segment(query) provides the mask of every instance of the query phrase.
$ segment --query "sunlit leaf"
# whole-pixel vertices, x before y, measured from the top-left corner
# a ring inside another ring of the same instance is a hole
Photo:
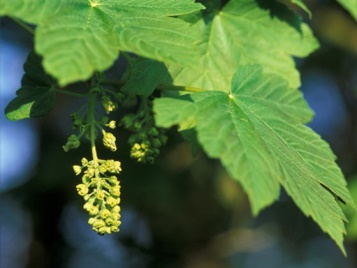
[[[37,0],[1,1],[0,15],[16,16],[25,21],[38,24],[35,38],[36,51],[44,57],[44,66],[46,71],[58,79],[61,86],[75,81],[88,79],[96,71],[102,71],[110,67],[118,56],[118,51],[128,51],[146,57],[169,62],[191,63],[195,60],[194,38],[192,34],[190,25],[182,20],[171,17],[200,10],[204,7],[191,0],[159,0],[155,1],[147,0],[134,0],[130,1],[118,0],[53,0],[49,1]]]
[[[181,99],[175,100],[168,98],[159,99],[155,103],[155,110],[158,124],[165,127],[185,121],[187,116],[185,109],[177,110],[178,102],[182,102],[181,107],[190,107],[191,112],[190,116],[195,118],[198,139],[206,153],[210,156],[219,159],[233,177],[242,184],[249,197],[254,215],[278,198],[280,185],[285,189],[305,215],[312,217],[326,233],[328,233],[344,253],[343,240],[345,215],[340,208],[335,196],[354,207],[353,201],[347,189],[345,180],[335,161],[335,157],[328,145],[314,132],[303,124],[311,120],[312,113],[299,91],[290,89],[285,81],[274,75],[263,75],[261,66],[255,65],[250,65],[239,68],[234,77],[232,83],[231,91],[227,92],[217,91],[210,91],[190,94],[190,100]],[[170,113],[169,107],[173,107]]]
[[[197,38],[200,42],[199,46],[201,57],[194,66],[170,66],[170,72],[176,85],[188,85],[209,90],[218,90],[227,91],[230,87],[230,83],[235,70],[240,64],[261,64],[264,68],[264,72],[276,74],[286,79],[290,87],[297,88],[300,84],[299,73],[296,69],[292,56],[305,57],[319,46],[308,26],[298,17],[281,4],[271,1],[239,0],[231,0],[220,12],[208,13],[194,25],[200,34]]]
[[[339,3],[351,14],[356,21],[357,21],[357,0],[338,0]]]

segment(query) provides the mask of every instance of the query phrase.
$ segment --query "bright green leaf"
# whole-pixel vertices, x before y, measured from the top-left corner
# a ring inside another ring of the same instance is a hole
[[[27,118],[39,117],[45,115],[50,111],[51,111],[55,103],[56,95],[54,88],[55,82],[52,78],[45,73],[41,65],[41,58],[34,53],[30,53],[28,58],[24,66],[25,75],[23,76],[21,88],[17,92],[17,96],[9,103],[5,109],[5,113],[8,120],[19,120]]]
[[[157,113],[156,118],[156,124],[162,127],[168,128],[176,124],[181,124],[182,122],[191,121],[196,116],[197,108],[195,104],[191,101],[187,100],[187,96],[182,96],[181,99],[168,98],[164,98],[156,99],[154,105],[154,112]]]
[[[195,40],[191,35],[191,26],[182,20],[171,17],[190,13],[202,9],[202,5],[196,3],[192,0],[158,0],[154,1],[148,0],[134,0],[130,1],[118,0],[109,0],[105,1],[99,0],[55,0],[51,1],[35,0],[16,0],[1,4],[1,15],[16,16],[28,22],[38,24],[36,31],[36,51],[44,57],[44,66],[47,71],[59,80],[61,86],[75,81],[88,79],[96,70],[102,71],[110,67],[118,56],[118,50],[133,52],[142,56],[168,62],[177,62],[181,63],[194,62],[196,51],[193,44]],[[42,15],[52,8],[49,16]]]
[[[357,22],[357,0],[338,0],[338,1],[353,17]]]
[[[185,85],[212,90],[218,90],[227,91],[230,87],[230,83],[235,70],[240,64],[260,64],[265,68],[263,72],[277,74],[289,81],[289,86],[296,89],[300,84],[299,73],[296,69],[292,56],[305,57],[319,46],[308,26],[298,17],[282,5],[273,1],[237,0],[231,0],[220,12],[210,13],[196,23],[197,32],[202,34],[196,38],[200,41],[199,46],[201,57],[195,66],[185,67],[174,65],[169,68],[171,74],[176,85]]]
[[[10,16],[14,16],[33,24],[37,24],[53,17],[61,8],[64,1],[58,0],[13,0],[9,1],[0,1],[0,16],[6,15]]]
[[[335,161],[335,157],[328,145],[320,137],[304,124],[311,119],[312,113],[299,91],[290,89],[285,81],[274,75],[264,75],[260,66],[254,65],[239,68],[233,79],[231,91],[227,93],[219,91],[211,91],[191,94],[191,100],[181,104],[184,107],[191,107],[192,114],[196,119],[196,128],[199,141],[209,156],[219,158],[233,177],[241,182],[251,202],[253,213],[257,214],[263,208],[276,200],[279,194],[279,185],[282,185],[305,215],[312,217],[326,233],[328,233],[343,251],[343,235],[345,231],[344,223],[345,217],[336,200],[335,196],[354,207],[353,201],[347,189],[345,180]],[[165,127],[179,123],[187,116],[185,109],[177,110],[179,102],[185,102],[185,100],[173,100],[168,98],[155,101],[155,109],[158,124]]]
[[[201,147],[197,140],[197,134],[195,129],[196,125],[196,116],[197,108],[194,103],[187,99],[187,95],[186,95],[180,97],[180,99],[168,98],[155,99],[154,110],[156,114],[156,121],[157,125],[168,128],[176,124],[180,125],[179,126],[179,131],[183,138],[190,143],[193,156],[196,154]]]
[[[165,65],[162,63],[157,61],[146,59],[140,59],[135,61],[134,65],[130,69],[130,73],[127,81],[125,85],[120,89],[123,91],[127,91],[143,96],[150,96],[157,86],[165,81],[170,80],[169,75]]]

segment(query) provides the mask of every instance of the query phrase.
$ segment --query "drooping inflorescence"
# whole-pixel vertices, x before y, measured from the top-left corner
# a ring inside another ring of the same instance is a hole
[[[74,172],[78,175],[82,173],[82,183],[76,186],[79,195],[83,196],[85,203],[83,207],[89,214],[90,218],[88,222],[92,226],[94,230],[100,234],[110,233],[119,231],[119,227],[121,223],[120,218],[120,183],[116,176],[111,174],[119,174],[121,170],[121,164],[119,161],[109,160],[96,160],[89,161],[84,157],[81,162],[81,166],[77,165],[73,166]]]
[[[90,141],[93,160],[83,158],[80,165],[74,165],[73,169],[76,175],[82,174],[82,182],[76,186],[78,194],[84,198],[85,202],[83,207],[90,215],[88,222],[93,228],[93,230],[97,232],[101,235],[119,231],[120,221],[120,191],[121,187],[117,176],[121,171],[121,162],[111,159],[107,160],[99,159],[97,155],[96,144],[98,133],[102,133],[102,142],[104,146],[114,152],[117,150],[116,141],[116,137],[108,129],[116,129],[116,121],[110,119],[105,115],[110,113],[117,109],[118,106],[116,98],[121,95],[111,92],[112,96],[108,95],[106,90],[101,87],[98,81],[93,84],[89,94],[88,102],[80,109],[81,113],[77,112],[71,115],[73,130],[77,131],[77,134],[71,134],[63,148],[66,152],[72,149],[78,148],[80,144],[80,139],[84,136]],[[100,103],[104,111],[102,113],[98,112],[98,104]]]
[[[106,160],[99,158],[97,154],[96,143],[100,134],[102,136],[101,141],[104,146],[113,152],[117,151],[116,136],[110,131],[115,129],[117,125],[116,121],[109,118],[109,114],[118,109],[120,103],[123,105],[125,95],[120,92],[116,92],[103,88],[100,83],[103,77],[97,76],[91,80],[91,87],[88,95],[88,101],[76,112],[71,114],[72,124],[72,128],[75,133],[69,136],[67,142],[62,148],[66,151],[80,147],[82,137],[87,138],[90,142],[92,154],[92,160],[83,157],[80,165],[74,165],[73,168],[76,175],[82,175],[82,182],[76,186],[78,194],[84,198],[85,203],[83,207],[90,215],[88,222],[94,230],[100,234],[108,234],[119,231],[120,223],[120,191],[121,187],[117,176],[121,171],[121,162],[112,159]],[[131,157],[142,163],[153,163],[156,157],[159,153],[159,148],[165,144],[167,140],[164,130],[156,127],[155,124],[151,101],[142,97],[140,107],[137,113],[127,115],[122,119],[121,124],[125,128],[134,132],[129,138],[129,142],[132,147],[130,153]]]

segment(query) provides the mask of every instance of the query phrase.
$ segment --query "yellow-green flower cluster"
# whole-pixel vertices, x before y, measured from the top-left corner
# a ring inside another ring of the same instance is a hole
[[[106,95],[103,95],[101,101],[101,103],[103,107],[107,114],[109,114],[109,113],[114,111],[118,108],[118,104],[117,103],[112,101],[110,97]]]
[[[122,118],[121,123],[125,128],[134,132],[129,139],[129,143],[132,147],[130,152],[130,156],[135,159],[139,162],[146,163],[153,163],[155,159],[158,155],[160,151],[159,148],[167,143],[167,137],[164,133],[164,130],[156,127],[153,115],[150,104],[146,106],[136,114],[129,114]]]
[[[100,234],[108,234],[119,231],[120,221],[120,184],[116,176],[112,175],[108,175],[108,173],[114,173],[119,174],[121,170],[121,164],[119,161],[111,160],[98,160],[96,164],[94,161],[89,161],[84,157],[80,166],[76,165],[73,168],[77,176],[83,172],[82,179],[82,183],[77,185],[78,194],[82,196],[86,202],[83,207],[88,212],[90,216],[88,223],[92,225],[93,229]]]
[[[148,154],[150,154],[150,150],[148,142],[143,142],[141,143],[135,143],[132,147],[130,152],[130,156],[135,159],[139,162],[148,162],[150,163],[154,161],[154,158],[151,156],[148,157]]]
[[[112,151],[116,151],[117,150],[116,143],[116,138],[112,133],[102,130],[103,138],[103,145]]]

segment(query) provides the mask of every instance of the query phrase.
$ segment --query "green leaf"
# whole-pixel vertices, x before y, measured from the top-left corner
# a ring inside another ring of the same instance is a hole
[[[356,210],[353,209],[349,207],[343,206],[344,211],[347,216],[349,222],[348,223],[346,227],[347,227],[347,239],[351,241],[357,241],[357,215]],[[357,204],[357,175],[353,176],[355,177],[350,178],[348,187],[350,191],[355,203]]]
[[[202,5],[196,3],[192,0],[134,0],[130,1],[118,0],[94,0],[90,1],[80,0],[53,0],[49,1],[37,0],[17,0],[2,3],[0,15],[16,16],[28,22],[38,24],[36,31],[36,51],[44,57],[44,66],[47,72],[57,78],[62,86],[75,81],[88,79],[96,70],[102,71],[110,67],[118,56],[118,50],[133,52],[142,56],[162,61],[183,63],[194,62],[196,51],[193,44],[195,40],[191,35],[191,25],[182,20],[171,17],[190,13],[202,9]],[[50,17],[42,14],[49,11]]]
[[[311,19],[312,15],[311,11],[309,9],[302,0],[290,0],[291,2],[292,3],[299,7],[303,10],[308,14],[310,19]]]
[[[181,123],[194,120],[196,115],[197,109],[196,105],[191,101],[187,99],[187,95],[183,95],[180,99],[169,98],[165,98],[155,99],[154,106],[154,111],[157,115],[156,116],[156,124],[161,127],[168,128],[176,124],[181,124]]]
[[[304,124],[311,119],[312,113],[298,90],[289,89],[288,84],[276,75],[263,74],[260,65],[248,65],[238,69],[232,81],[231,91],[227,93],[220,91],[209,91],[191,94],[191,100],[174,100],[166,98],[155,101],[155,110],[158,125],[165,127],[185,121],[186,112],[182,110],[177,111],[178,101],[183,102],[182,107],[190,107],[192,112],[190,116],[196,118],[196,128],[199,141],[208,155],[215,158],[219,158],[230,174],[242,184],[249,197],[254,215],[278,198],[280,185],[284,187],[287,192],[306,216],[312,217],[319,225],[324,232],[328,233],[345,254],[343,246],[344,223],[345,217],[336,200],[335,196],[354,207],[354,203],[347,189],[345,180],[335,161],[335,157],[328,145],[320,137]]]
[[[9,103],[5,109],[5,113],[8,120],[19,120],[29,118],[44,116],[50,111],[51,111],[55,103],[56,97],[55,88],[55,80],[46,74],[41,65],[41,58],[33,52],[30,53],[26,62],[24,65],[24,69],[25,73],[22,79],[22,86],[17,92],[17,96]]]
[[[196,105],[188,99],[187,100],[187,95],[184,95],[179,98],[180,99],[168,98],[155,99],[155,104],[153,108],[156,115],[156,124],[162,127],[168,128],[178,123],[179,127],[178,131],[186,141],[190,143],[193,156],[194,154],[195,156],[201,147],[197,140],[197,134],[195,129],[196,125],[196,120],[195,116],[197,111]]]
[[[353,18],[357,21],[357,0],[338,0],[339,3],[351,14]]]
[[[157,86],[165,81],[169,81],[170,77],[165,65],[160,62],[148,59],[138,59],[131,68],[130,71],[129,77],[125,85],[120,89],[123,91],[127,91],[143,96],[147,97],[151,95]]]
[[[57,13],[58,13],[64,1],[58,0],[14,0],[9,1],[0,1],[0,16],[6,15],[9,16],[14,16],[19,18],[25,21],[33,24],[37,24],[43,21],[51,18]]]
[[[221,11],[207,14],[194,25],[200,35],[196,37],[199,42],[200,55],[202,55],[195,66],[183,66],[171,65],[169,69],[175,85],[184,85],[211,90],[218,90],[227,91],[230,87],[230,83],[233,75],[238,66],[244,64],[261,64],[264,68],[264,72],[280,75],[288,81],[291,88],[298,88],[300,84],[299,73],[296,69],[292,56],[305,57],[319,46],[308,26],[298,17],[282,5],[273,1],[237,0],[231,0]]]

